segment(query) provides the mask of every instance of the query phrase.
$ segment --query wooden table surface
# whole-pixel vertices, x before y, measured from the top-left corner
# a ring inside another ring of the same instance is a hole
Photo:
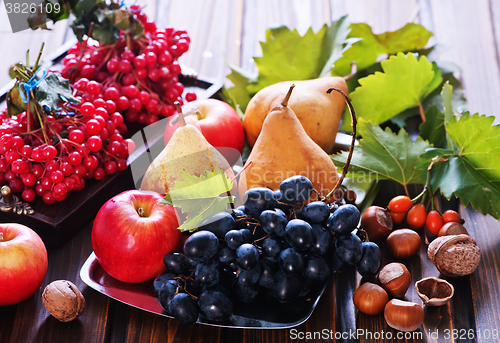
[[[190,50],[183,58],[184,63],[194,68],[203,76],[223,80],[229,71],[225,64],[225,59],[248,70],[253,68],[252,56],[260,55],[259,40],[263,40],[266,28],[274,24],[285,24],[304,33],[311,25],[315,31],[323,24],[348,13],[351,22],[365,22],[371,25],[376,33],[398,29],[410,20],[422,24],[433,33],[432,43],[439,43],[439,59],[459,64],[470,111],[496,116],[496,123],[500,123],[500,2],[496,0],[344,0],[163,0],[143,1],[139,4],[146,5],[145,12],[160,25],[187,29],[192,39]],[[277,342],[297,341],[298,333],[333,331],[333,337],[320,337],[309,341],[335,341],[335,333],[345,338],[338,341],[368,342],[405,341],[396,337],[397,332],[386,325],[382,315],[372,317],[358,313],[351,302],[352,293],[361,280],[355,271],[346,271],[331,282],[310,319],[295,330],[258,330],[224,329],[201,325],[184,326],[173,320],[137,309],[113,300],[86,286],[79,277],[79,270],[92,251],[90,237],[92,222],[62,247],[49,250],[49,268],[44,284],[34,296],[19,304],[0,307],[0,342]],[[436,308],[426,308],[424,326],[416,332],[422,336],[405,339],[409,342],[448,342],[447,333],[459,335],[453,340],[463,342],[500,342],[500,223],[469,208],[460,208],[465,225],[482,250],[482,259],[478,269],[471,276],[451,280],[457,290],[451,304]],[[6,71],[9,65],[24,58],[26,50],[37,51],[42,41],[47,43],[45,50],[47,55],[74,37],[67,22],[59,22],[49,31],[11,33],[3,5],[0,11],[0,71],[0,86],[8,82]],[[58,279],[66,279],[75,283],[85,296],[87,304],[84,314],[77,320],[69,323],[60,323],[48,314],[41,302],[41,293],[46,284]],[[424,245],[419,256],[403,261],[408,266],[414,281],[426,276],[439,276],[438,272],[427,258]],[[382,204],[398,190],[390,186],[391,191],[384,190],[376,201]],[[409,300],[421,302],[411,288],[406,296]],[[348,332],[358,330],[365,330],[356,339]],[[384,336],[379,339],[367,337],[369,333]],[[392,260],[384,254],[383,264]],[[389,332],[394,339],[388,339]]]

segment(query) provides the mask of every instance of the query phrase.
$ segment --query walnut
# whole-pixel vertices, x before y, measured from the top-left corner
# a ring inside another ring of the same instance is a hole
[[[432,263],[433,263],[442,275],[449,277],[455,277],[467,275],[473,273],[479,264],[481,253],[480,249],[473,238],[465,234],[458,235],[451,235],[439,237],[432,241],[428,248],[427,254]]]
[[[65,280],[57,280],[46,286],[42,295],[42,303],[49,313],[61,322],[68,322],[73,320],[80,316],[83,312],[85,307],[85,300],[82,294],[72,282]]]

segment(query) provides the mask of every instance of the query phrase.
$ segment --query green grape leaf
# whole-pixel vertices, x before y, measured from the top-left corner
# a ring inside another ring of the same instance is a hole
[[[459,198],[464,206],[471,204],[475,210],[479,210],[484,214],[489,214],[500,220],[500,125],[491,126],[495,117],[480,116],[476,114],[472,116],[466,111],[458,121],[456,116],[452,116],[446,127],[447,134],[457,147],[459,151],[447,150],[431,150],[425,154],[425,158],[444,157],[443,161],[434,165],[431,170],[430,184],[433,192],[439,190],[448,199],[453,195]]]
[[[410,108],[420,105],[425,98],[430,93],[441,84],[442,80],[441,72],[434,69],[433,64],[429,62],[425,56],[421,56],[418,60],[412,53],[405,54],[399,53],[395,56],[392,56],[387,60],[381,62],[384,73],[377,72],[365,78],[359,80],[360,85],[350,96],[358,117],[364,118],[375,124],[379,124]],[[344,120],[343,129],[345,129],[346,124]]]
[[[417,164],[421,156],[428,149],[433,146],[418,136],[414,143],[408,136],[405,130],[401,129],[397,135],[388,128],[384,131],[377,125],[371,123],[361,118],[358,123],[358,127],[363,133],[363,137],[355,147],[349,169],[352,172],[357,176],[362,175],[367,175],[372,179],[389,179],[397,182],[403,185],[407,185],[413,183],[424,183],[427,166],[422,163],[417,169]],[[336,165],[343,166],[347,160],[348,154],[346,151],[336,155],[330,155]]]
[[[428,141],[433,144],[434,147],[439,148],[447,148],[446,133],[444,123],[444,114],[439,111],[437,107],[433,106],[426,111],[425,115],[426,121],[420,125],[420,137],[423,139]]]
[[[344,53],[342,57],[335,63],[335,67],[332,70],[332,75],[344,76],[349,74],[351,69],[349,64],[353,61],[356,62],[358,70],[362,70],[376,63],[380,55],[386,54],[390,55],[402,52],[416,51],[422,49],[427,43],[432,34],[421,25],[412,23],[409,23],[400,29],[392,32],[387,32],[377,35],[373,34],[371,27],[364,23],[355,23],[350,26],[351,31],[348,37],[352,37],[361,38],[361,40],[353,44],[351,48]]]
[[[62,77],[59,73],[52,72],[48,71],[44,79],[40,83],[36,89],[35,97],[39,105],[43,108],[46,106],[50,111],[55,111],[59,106],[61,100],[73,102],[77,103],[80,101],[72,95],[72,91],[68,80]]]
[[[246,87],[249,94],[254,94],[265,87],[282,81],[293,80],[305,80],[317,78],[325,73],[329,73],[334,64],[351,45],[357,39],[346,39],[349,32],[349,22],[345,16],[329,25],[325,25],[315,34],[311,28],[302,36],[296,30],[291,30],[284,25],[266,30],[266,41],[261,43],[262,57],[253,57],[258,70],[258,77]]]
[[[251,98],[251,96],[247,89],[247,87],[250,83],[256,76],[246,72],[241,68],[233,64],[226,62],[231,70],[230,74],[226,76],[233,84],[233,86],[228,88],[223,87],[222,92],[223,100],[229,104],[235,109],[238,107],[242,108],[246,108]]]
[[[183,180],[175,182],[175,186],[171,188],[161,203],[172,205],[181,209],[182,212],[188,214],[186,220],[178,227],[182,231],[193,231],[197,229],[202,221],[219,212],[223,211],[228,208],[228,204],[232,203],[235,197],[220,194],[226,194],[233,188],[233,182],[220,168],[216,167],[213,173],[208,171],[198,177],[189,174],[182,171]]]

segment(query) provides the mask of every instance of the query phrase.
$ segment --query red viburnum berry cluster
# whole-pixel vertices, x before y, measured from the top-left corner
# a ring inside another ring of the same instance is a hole
[[[155,23],[147,19],[137,6],[132,6],[131,10],[144,27],[145,33],[142,37],[135,39],[130,35],[122,34],[117,43],[106,45],[95,42],[86,41],[68,50],[68,54],[63,60],[64,67],[61,74],[70,80],[78,91],[77,95],[81,96],[83,102],[94,103],[96,108],[101,106],[96,105],[94,101],[112,101],[128,122],[138,122],[142,124],[151,124],[157,121],[160,116],[168,117],[175,113],[174,103],[177,101],[182,105],[184,101],[192,101],[196,99],[196,93],[186,93],[183,100],[184,85],[179,82],[178,76],[181,72],[181,67],[177,59],[189,49],[190,38],[186,31],[171,28],[157,29]]]
[[[60,110],[52,115],[43,115],[42,126],[32,113],[23,112],[10,118],[6,112],[0,113],[0,186],[8,183],[13,193],[18,193],[25,202],[32,202],[38,194],[47,205],[65,200],[70,192],[82,190],[85,186],[85,181],[92,179],[101,180],[107,175],[126,169],[127,165],[126,158],[136,148],[132,140],[123,138],[121,134],[126,131],[122,115],[116,111],[116,105],[111,101],[101,100],[99,108],[89,102],[78,104],[65,103],[61,105]]]

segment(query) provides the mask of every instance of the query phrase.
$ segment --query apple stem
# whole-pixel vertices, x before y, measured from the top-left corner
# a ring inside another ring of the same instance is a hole
[[[145,217],[145,212],[143,208],[141,206],[137,211],[140,217]]]
[[[281,104],[283,107],[287,107],[289,99],[293,90],[295,86],[295,84],[292,84],[289,89],[288,92],[283,100]]]
[[[182,109],[179,102],[177,100],[174,104],[176,107],[179,117],[181,124],[181,126],[186,126],[186,123],[184,115],[182,111]]]
[[[3,235],[4,234],[0,232],[0,242],[3,242],[4,240]]]

